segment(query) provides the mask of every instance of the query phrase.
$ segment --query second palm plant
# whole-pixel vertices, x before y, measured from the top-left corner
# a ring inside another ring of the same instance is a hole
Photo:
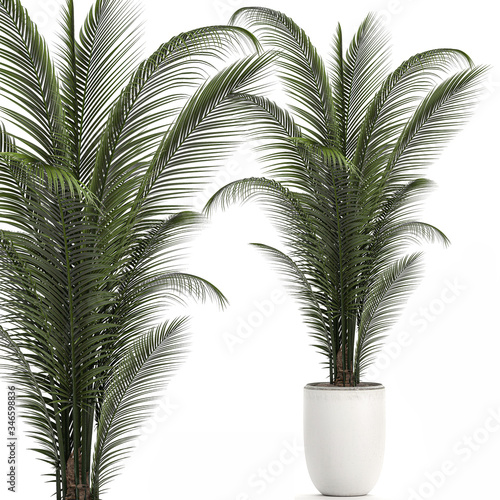
[[[304,31],[285,14],[267,8],[243,8],[235,13],[231,21],[252,30],[264,46],[279,50],[278,75],[292,113],[262,95],[239,93],[233,99],[247,102],[247,122],[266,143],[260,146],[269,176],[236,181],[219,190],[208,203],[207,211],[240,200],[260,198],[279,228],[287,248],[286,253],[263,244],[257,244],[286,276],[300,303],[316,347],[324,354],[330,385],[353,386],[359,384],[365,369],[373,359],[383,339],[421,275],[422,253],[411,251],[414,244],[424,241],[449,242],[439,229],[415,218],[421,197],[433,188],[433,182],[421,176],[423,168],[435,159],[445,144],[460,129],[476,100],[485,66],[474,66],[468,55],[459,50],[444,48],[424,51],[405,60],[394,70],[390,70],[388,35],[376,15],[368,15],[350,43],[346,46],[339,24],[333,39],[327,66]]]

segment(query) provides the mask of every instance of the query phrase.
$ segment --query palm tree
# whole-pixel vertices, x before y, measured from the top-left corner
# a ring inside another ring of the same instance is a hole
[[[58,56],[53,61],[45,42],[19,0],[0,0],[0,81],[3,99],[10,103],[0,110],[11,131],[0,126],[0,290],[3,314],[0,343],[5,372],[21,392],[20,400],[40,457],[50,465],[57,499],[100,499],[104,487],[116,475],[154,401],[181,360],[186,348],[187,321],[184,317],[164,319],[163,306],[190,296],[226,303],[221,291],[203,279],[177,270],[186,240],[204,222],[201,216],[185,209],[186,197],[199,187],[235,143],[226,114],[238,110],[230,96],[247,88],[269,64],[273,54],[261,54],[255,37],[242,28],[226,26],[206,27],[175,36],[138,65],[138,10],[131,0],[96,0],[80,32],[76,34],[73,0],[63,6]]]
[[[423,168],[435,159],[447,141],[454,136],[470,113],[486,68],[474,65],[463,51],[445,48],[425,51],[412,56],[393,71],[389,70],[388,36],[374,14],[367,16],[346,49],[340,24],[334,36],[328,66],[324,63],[305,32],[286,15],[267,8],[242,8],[234,14],[232,21],[254,32],[263,45],[279,50],[278,73],[283,92],[290,101],[290,113],[265,96],[243,93],[236,97],[248,103],[247,119],[261,139],[268,138],[260,147],[268,176],[234,181],[218,191],[207,204],[206,211],[238,201],[260,198],[281,231],[287,253],[263,244],[256,244],[284,274],[299,302],[316,347],[325,357],[330,385],[357,385],[422,273],[422,254],[411,247],[424,241],[438,241],[448,245],[448,239],[439,229],[416,219],[421,197],[433,188],[433,182],[421,176]]]

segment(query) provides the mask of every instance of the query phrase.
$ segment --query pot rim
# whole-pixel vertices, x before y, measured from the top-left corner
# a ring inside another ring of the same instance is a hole
[[[356,386],[337,386],[326,384],[323,382],[316,382],[314,383],[309,383],[303,388],[306,390],[325,390],[327,391],[332,390],[336,391],[337,390],[352,391],[377,390],[386,389],[381,383],[363,382]]]

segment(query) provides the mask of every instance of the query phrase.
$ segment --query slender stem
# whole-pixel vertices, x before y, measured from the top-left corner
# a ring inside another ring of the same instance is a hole
[[[335,376],[336,351],[336,335],[335,320],[330,309],[329,314],[330,339],[329,368],[329,382],[332,386],[334,384]]]
[[[64,482],[66,475],[66,459],[64,451],[64,445],[65,441],[63,432],[61,424],[61,418],[56,403],[52,402],[54,410],[58,440],[59,461],[59,465],[56,471],[56,480],[57,496],[57,500],[62,500],[61,493],[61,474]],[[51,383],[54,387],[54,382],[51,376]]]
[[[88,423],[88,410],[86,407],[82,409],[82,426],[81,453],[82,457],[81,464],[81,483],[86,485],[86,475],[87,469],[86,465],[87,451],[87,445]],[[86,500],[86,487],[85,489],[85,500]]]
[[[77,62],[75,36],[75,27],[74,4],[73,0],[69,0],[67,3],[68,15],[68,25],[70,37],[69,41],[70,43],[70,60],[72,76],[70,83],[71,87],[72,105],[71,114],[73,129],[72,131],[74,143],[73,160],[74,163],[73,168],[75,176],[79,179],[80,175],[81,147],[81,124],[78,100],[77,99],[78,92],[77,85]]]
[[[56,499],[58,500],[62,500],[61,493],[61,476],[60,465],[56,470]]]
[[[340,348],[340,342],[338,342],[339,338],[338,331],[339,333],[339,322],[337,317],[335,317],[333,321],[334,321],[334,342],[333,346],[334,346],[333,354],[334,358],[333,357],[334,371],[334,381],[335,381],[338,373],[337,352]]]
[[[74,447],[73,451],[74,459],[74,465],[75,487],[75,495],[77,500],[79,499],[79,490],[78,486],[80,479],[79,460],[80,438],[80,411],[77,405],[76,398],[74,395],[73,409],[74,441]]]
[[[333,384],[333,358],[334,354],[333,343],[332,326],[330,320],[330,340],[329,345],[330,343],[329,364],[329,382],[332,386]]]
[[[82,483],[89,486],[90,478],[87,482],[87,475],[90,475],[90,464],[92,441],[92,435],[94,412],[94,407],[90,408],[86,408],[83,412],[82,427],[82,473],[81,471],[82,479]],[[87,497],[87,489],[85,489],[85,496],[86,500],[90,500]]]
[[[67,284],[69,307],[70,340],[71,346],[71,370],[73,399],[72,403],[73,417],[73,429],[74,441],[73,446],[74,462],[76,499],[79,498],[78,492],[79,472],[79,466],[80,430],[80,426],[79,409],[77,395],[77,364],[75,344],[76,339],[73,299],[73,289],[71,273],[71,267],[69,251],[69,243],[66,228],[65,216],[61,201],[59,201],[59,206],[63,235],[66,264]]]
[[[350,339],[350,346],[349,369],[349,373],[351,385],[357,385],[356,380],[354,376],[354,346],[356,327],[356,317],[351,317],[350,322],[350,332],[351,330]]]
[[[345,315],[344,292],[343,263],[343,244],[342,231],[340,219],[340,209],[338,199],[337,188],[335,176],[335,166],[332,167],[332,180],[335,203],[335,214],[337,225],[337,229],[339,249],[339,259],[340,297],[341,319],[341,330],[342,342],[341,346],[343,357],[343,370],[342,374],[343,378],[343,384],[345,387],[345,368],[347,365],[345,357],[346,355],[346,319]]]
[[[62,430],[63,436],[66,436],[66,438],[63,443],[64,443],[64,447],[61,467],[63,471],[62,476],[62,485],[63,495],[67,490],[67,478],[66,467],[67,461],[70,455],[71,445],[71,441],[69,419],[69,409],[63,409],[61,418],[62,424]]]

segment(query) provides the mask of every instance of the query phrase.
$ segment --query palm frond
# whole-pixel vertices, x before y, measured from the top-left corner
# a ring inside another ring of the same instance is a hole
[[[468,55],[457,49],[444,48],[431,50],[414,55],[402,63],[396,70],[389,74],[372,100],[368,108],[360,130],[353,162],[363,171],[368,180],[376,178],[377,171],[387,159],[396,140],[401,133],[407,121],[424,95],[430,91],[435,85],[436,79],[441,75],[446,75],[454,69],[473,66],[472,62]]]
[[[381,347],[381,342],[387,331],[396,321],[407,299],[420,280],[422,273],[422,253],[414,253],[399,260],[381,273],[371,287],[367,300],[364,306],[359,325],[359,329],[354,366],[355,376],[358,382],[363,372]]]
[[[19,0],[0,0],[0,56],[2,60],[0,71],[0,82],[4,96],[8,98],[14,107],[0,107],[1,112],[30,139],[26,141],[20,136],[18,140],[26,145],[45,163],[50,163],[56,159],[62,162],[66,155],[66,139],[63,125],[64,117],[58,82],[46,42],[39,33],[37,27],[33,22]]]
[[[186,273],[178,272],[171,272],[169,273],[160,273],[136,284],[133,289],[129,294],[131,300],[140,298],[141,300],[152,295],[155,297],[161,297],[167,294],[174,300],[182,304],[187,304],[184,300],[187,296],[198,300],[204,302],[208,300],[218,303],[221,307],[225,307],[228,303],[226,298],[219,289],[207,281],[197,276]]]
[[[194,234],[203,228],[207,220],[198,212],[183,211],[160,221],[152,221],[142,229],[145,229],[129,238],[129,246],[125,254],[127,258],[124,259],[119,271],[120,277],[118,290],[121,294],[132,281],[139,281],[150,271],[174,265],[178,260],[181,253],[185,252],[185,244],[190,241]],[[115,250],[120,256],[120,248]]]
[[[261,7],[245,7],[235,12],[230,21],[231,24],[241,23],[249,29],[253,30],[265,47],[269,46],[280,51],[280,58],[278,62],[280,78],[287,94],[292,100],[291,107],[304,122],[304,128],[316,142],[326,146],[336,145],[335,140],[337,134],[334,108],[327,74],[324,63],[307,34],[290,18],[281,12]]]
[[[335,119],[337,126],[337,132],[336,147],[345,154],[347,150],[347,132],[346,128],[347,120],[347,102],[346,93],[349,91],[346,89],[345,72],[344,47],[342,29],[340,23],[337,26],[331,45],[331,56],[329,66],[329,74],[330,84],[335,115]]]
[[[450,242],[446,235],[441,230],[430,224],[417,221],[409,221],[391,225],[389,227],[383,229],[381,240],[383,241],[383,245],[385,245],[391,240],[398,240],[398,242],[406,238],[415,243],[421,243],[424,241],[432,243],[437,242],[445,246],[449,246]]]
[[[206,222],[202,215],[192,212],[181,212],[163,221],[151,223],[148,230],[129,239],[125,251],[122,242],[122,235],[117,235],[118,243],[112,242],[111,253],[118,260],[110,289],[116,290],[117,300],[107,313],[110,317],[119,318],[119,323],[108,331],[113,340],[112,348],[102,361],[105,366],[114,366],[128,350],[130,345],[147,332],[153,322],[165,313],[163,308],[159,306],[182,298],[176,298],[166,285],[172,284],[172,280],[161,287],[149,289],[143,285],[148,282],[153,283],[161,277],[178,272],[178,264],[185,251],[186,244],[192,237]],[[202,300],[210,296],[217,296],[216,300],[221,306],[225,299],[218,295],[216,288],[205,291],[201,288],[211,286],[207,283],[199,286],[197,290]],[[97,396],[97,407],[96,416],[99,415],[103,394]],[[189,292],[184,287],[181,291],[184,296]],[[179,289],[182,287],[177,283]]]
[[[15,163],[16,167],[10,169],[11,174],[21,186],[29,183],[38,182],[44,185],[48,192],[59,193],[63,196],[69,191],[71,197],[78,196],[82,199],[85,195],[90,202],[94,199],[92,195],[80,181],[74,176],[72,171],[62,166],[51,164],[45,164],[37,158],[25,153],[9,152],[0,152],[0,158],[7,163]]]
[[[135,1],[129,0],[97,0],[88,14],[78,39],[76,38],[73,0],[67,0],[62,13],[61,25],[63,29],[63,35],[60,46],[60,69],[63,99],[72,145],[72,158],[77,178],[87,182],[92,173],[103,127],[120,91],[139,59],[140,51],[139,41],[141,34],[139,26],[139,10]]]
[[[299,267],[316,266],[324,266],[324,258],[317,258],[315,254],[324,244],[318,236],[318,223],[308,214],[306,198],[288,189],[278,182],[272,179],[262,178],[249,178],[235,181],[223,187],[210,198],[203,210],[209,215],[217,208],[225,209],[236,202],[244,203],[254,200],[259,200],[269,215],[276,228],[283,234],[284,240],[293,252]]]
[[[162,45],[136,69],[111,111],[99,146],[91,184],[92,191],[109,206],[122,205],[119,194],[124,189],[116,189],[136,171],[138,165],[145,165],[152,155],[173,116],[176,116],[179,110],[173,106],[177,103],[182,103],[185,98],[186,86],[200,86],[206,77],[206,68],[211,65],[211,59],[220,59],[228,56],[232,50],[243,49],[260,50],[260,44],[251,34],[240,28],[215,26],[195,30],[175,36],[168,42]]]
[[[327,355],[331,352],[332,346],[328,337],[324,332],[329,330],[325,324],[322,308],[317,296],[311,286],[310,281],[293,260],[281,251],[270,246],[258,243],[251,243],[257,248],[269,258],[270,258],[276,268],[286,279],[292,293],[297,298],[305,317],[305,322],[310,328],[315,347]]]
[[[303,164],[304,160],[296,146],[295,138],[302,137],[302,132],[291,114],[285,109],[280,107],[267,97],[245,93],[233,94],[232,99],[242,101],[242,105],[246,102],[246,111],[241,118],[242,124],[246,129],[249,139],[256,138],[263,143],[254,148],[256,152],[265,153],[261,155],[259,159],[264,165],[265,173],[271,175],[288,187],[300,189],[304,182]]]
[[[470,115],[478,96],[481,91],[480,83],[488,68],[484,66],[480,66],[461,71],[445,80],[436,87],[423,99],[406,125],[394,147],[393,151],[387,162],[385,173],[386,179],[391,183],[398,182],[401,177],[408,178],[409,170],[415,171],[435,160],[447,142],[459,132]]]
[[[14,341],[6,330],[0,326],[0,358],[9,359],[8,365],[2,365],[2,370],[8,374],[9,379],[22,393],[18,397],[22,411],[22,417],[32,426],[27,435],[33,438],[39,447],[37,451],[43,456],[43,460],[50,464],[53,468],[54,472],[60,469],[59,438],[54,432],[54,428],[52,424],[56,419],[55,410],[46,404],[46,394],[40,384],[43,375],[34,373],[18,345]]]
[[[363,121],[371,101],[388,73],[390,53],[388,45],[389,37],[382,23],[375,14],[371,13],[365,19],[360,26],[348,49],[341,65],[337,54],[334,60],[331,71],[333,75],[335,102],[342,103],[345,136],[344,140],[345,150],[342,151],[346,157],[352,159],[355,151]]]
[[[307,226],[307,217],[302,208],[294,193],[284,187],[274,179],[260,178],[248,178],[232,182],[217,191],[208,201],[205,206],[204,211],[207,215],[211,214],[218,208],[224,210],[235,203],[245,203],[250,201],[255,198],[261,198],[264,202],[264,206],[273,206],[276,208],[275,212],[283,213],[282,230],[287,227],[298,218],[302,219],[301,222]]]
[[[154,403],[170,376],[177,368],[184,356],[186,347],[186,318],[182,318],[163,324],[152,330],[132,346],[113,371],[105,390],[104,402],[98,424],[92,469],[92,496],[98,498],[103,489],[119,471],[121,461],[129,455],[132,448],[130,444],[138,430],[154,408]]]
[[[206,174],[215,168],[214,161],[220,161],[236,147],[240,131],[234,128],[234,115],[242,111],[238,103],[229,98],[234,93],[241,92],[261,79],[276,56],[275,52],[246,57],[230,65],[210,79],[194,94],[183,108],[177,119],[163,139],[145,173],[131,210],[131,221],[140,207],[143,214],[156,217],[163,213],[161,206],[172,204],[175,200],[192,192],[204,183]],[[224,130],[224,137],[220,134]]]

